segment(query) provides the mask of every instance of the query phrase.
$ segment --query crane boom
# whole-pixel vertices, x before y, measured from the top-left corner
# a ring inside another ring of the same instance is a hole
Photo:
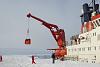
[[[30,13],[26,16],[29,18],[31,17],[41,22],[42,22],[43,25],[50,29],[52,29],[52,27],[56,28],[57,29],[59,27],[53,24],[48,23],[45,21],[32,15]]]
[[[29,13],[27,16],[29,19],[30,17],[35,19],[41,22],[42,22],[42,24],[50,30],[53,36],[57,43],[59,47],[60,48],[64,48],[66,45],[65,37],[65,33],[63,29],[59,29],[57,25],[51,24],[41,19],[34,16]]]

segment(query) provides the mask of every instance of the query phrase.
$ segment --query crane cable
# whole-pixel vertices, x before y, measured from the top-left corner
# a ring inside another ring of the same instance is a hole
[[[27,32],[25,42],[26,45],[30,45],[31,43],[31,41],[29,31],[30,30],[29,21],[28,21],[27,25],[28,29],[27,27]]]
[[[30,28],[29,21],[28,19],[27,26],[27,34],[26,38],[29,39],[30,39],[30,33],[29,35],[30,31]]]

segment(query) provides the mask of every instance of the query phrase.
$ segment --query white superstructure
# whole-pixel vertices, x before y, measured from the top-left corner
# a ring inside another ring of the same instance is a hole
[[[96,6],[95,1],[96,0],[92,0],[93,4],[91,8],[87,5],[87,4],[86,2],[83,6],[83,10],[84,12],[81,16],[82,24],[81,33],[78,35],[72,36],[71,39],[71,45],[69,46],[67,46],[67,58],[71,60],[75,60],[83,62],[92,63],[100,63],[100,12],[98,12],[99,8],[98,3]]]

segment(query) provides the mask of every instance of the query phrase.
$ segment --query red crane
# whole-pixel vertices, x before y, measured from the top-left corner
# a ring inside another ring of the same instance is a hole
[[[57,25],[51,24],[41,19],[34,16],[29,13],[27,16],[29,19],[30,17],[41,22],[42,24],[43,25],[48,28],[51,32],[58,45],[58,48],[56,49],[47,49],[50,50],[55,50],[54,54],[56,59],[63,58],[64,58],[65,55],[67,55],[66,42],[65,37],[65,33],[63,29],[59,29]]]

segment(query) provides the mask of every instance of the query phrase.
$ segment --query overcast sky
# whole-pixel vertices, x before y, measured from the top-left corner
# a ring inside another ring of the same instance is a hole
[[[57,48],[57,44],[53,37],[52,36],[50,31],[40,23],[37,21],[33,19],[28,20],[26,16],[29,12],[33,14],[32,15],[36,16],[48,22],[49,23],[55,24],[59,26],[59,28],[61,28],[65,30],[66,36],[66,40],[69,40],[69,36],[70,38],[72,35],[80,33],[80,24],[81,26],[80,17],[82,5],[85,2],[90,2],[91,0],[59,0],[0,0],[0,48],[12,48],[27,49],[32,50],[39,49],[56,48]],[[30,22],[30,35],[32,40],[32,44],[30,46],[26,46],[24,43],[24,41],[26,37],[27,26],[27,22]]]

